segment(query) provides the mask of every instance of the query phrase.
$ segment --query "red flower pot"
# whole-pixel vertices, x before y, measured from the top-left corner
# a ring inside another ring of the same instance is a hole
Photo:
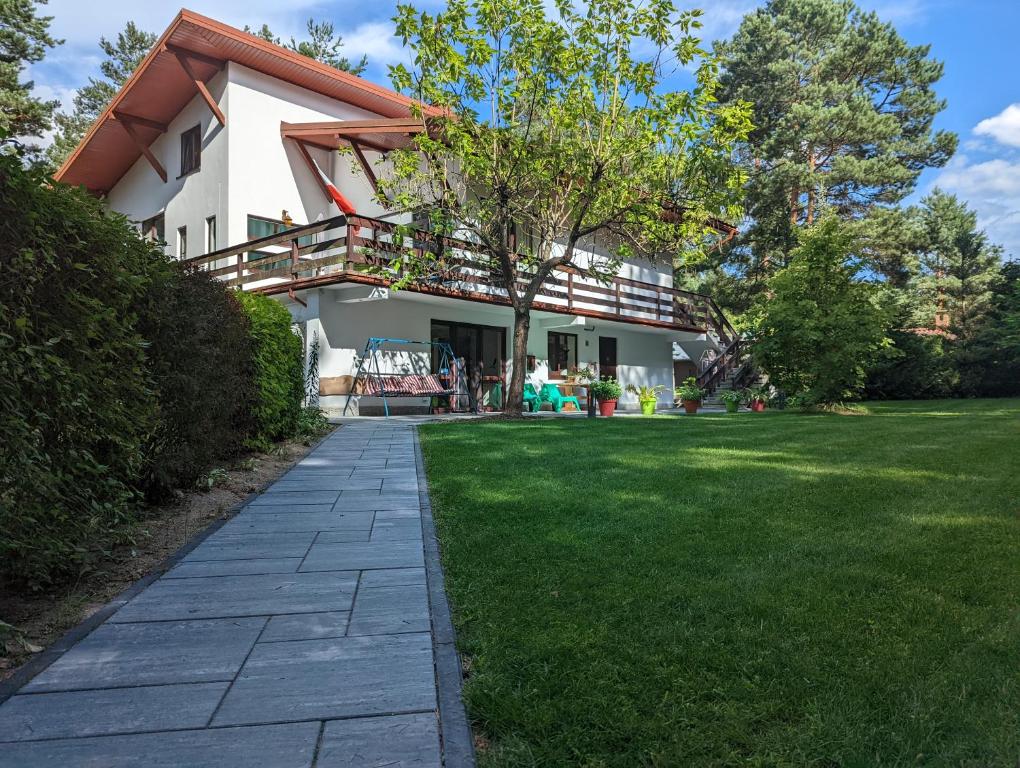
[[[599,400],[598,403],[600,415],[605,417],[609,417],[613,415],[615,411],[617,403],[617,400],[613,399],[614,400]]]
[[[762,412],[765,410],[766,404],[764,401],[759,400],[751,401],[750,406],[751,411],[756,412]]]
[[[697,412],[701,403],[696,400],[684,400],[683,404],[686,414],[693,414]]]

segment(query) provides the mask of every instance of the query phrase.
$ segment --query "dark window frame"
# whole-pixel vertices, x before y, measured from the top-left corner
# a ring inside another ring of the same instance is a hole
[[[550,379],[559,378],[560,372],[565,369],[569,370],[578,368],[579,340],[577,334],[549,331],[547,341],[547,361]],[[554,338],[557,342],[557,348],[562,343],[561,349],[566,352],[566,365],[558,365],[558,358],[554,357]],[[568,339],[573,339],[573,360],[570,362],[570,345],[566,343]]]
[[[502,326],[493,326],[481,324],[446,320],[432,318],[430,322],[430,340],[435,341],[436,335],[434,330],[436,325],[448,326],[451,332],[455,329],[477,332],[475,352],[480,353],[483,342],[482,337],[482,332],[496,332],[499,336],[499,357],[498,364],[499,370],[498,374],[487,373],[483,374],[483,380],[495,378],[501,378],[508,360],[507,345],[507,328]],[[438,374],[438,365],[440,354],[437,348],[433,347],[432,362],[432,371]]]
[[[192,173],[200,171],[201,167],[201,152],[202,148],[201,123],[182,132],[180,136],[180,174],[177,178],[182,178]],[[185,149],[189,143],[193,144],[193,152],[189,152]],[[186,161],[191,156],[194,165],[186,166]]]
[[[188,258],[188,238],[187,227],[186,225],[178,226],[176,231],[177,237],[177,259],[182,260]]]

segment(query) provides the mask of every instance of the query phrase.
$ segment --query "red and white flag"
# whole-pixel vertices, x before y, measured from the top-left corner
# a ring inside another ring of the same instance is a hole
[[[334,201],[345,215],[354,215],[356,211],[354,207],[350,202],[338,189],[328,176],[323,172],[314,158],[311,158],[314,166],[327,190]]]

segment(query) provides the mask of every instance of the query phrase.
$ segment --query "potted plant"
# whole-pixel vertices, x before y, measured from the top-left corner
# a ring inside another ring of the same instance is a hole
[[[432,409],[434,414],[445,414],[449,412],[449,398],[445,396],[434,396],[432,399]]]
[[[686,413],[691,414],[696,413],[705,394],[704,390],[697,386],[696,378],[692,376],[684,380],[683,384],[675,389],[675,393],[678,399],[682,401]]]
[[[765,410],[768,401],[770,397],[769,389],[765,386],[757,386],[746,390],[746,398],[749,404],[750,408],[753,412],[761,412]]]
[[[740,402],[743,400],[743,396],[738,392],[734,390],[727,390],[719,393],[719,399],[723,402],[728,413],[737,413]]]
[[[585,386],[587,413],[589,418],[594,418],[596,415],[596,406],[595,399],[590,386],[599,379],[596,371],[591,365],[586,365],[577,371],[577,380]]]
[[[648,416],[654,415],[658,394],[666,388],[662,385],[658,385],[653,387],[628,385],[627,391],[637,395],[643,415]]]
[[[614,379],[605,379],[593,383],[590,389],[592,394],[598,401],[600,415],[605,416],[612,416],[615,410],[617,402],[622,393],[622,388],[618,382]]]

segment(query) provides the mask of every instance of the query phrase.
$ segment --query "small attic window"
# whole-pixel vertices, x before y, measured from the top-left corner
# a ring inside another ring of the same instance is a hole
[[[180,176],[182,177],[200,169],[201,145],[201,126],[197,125],[181,134],[181,165]]]

